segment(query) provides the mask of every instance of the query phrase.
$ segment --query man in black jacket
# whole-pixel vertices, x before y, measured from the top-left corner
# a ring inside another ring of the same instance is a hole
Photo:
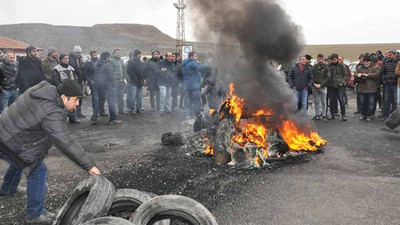
[[[92,107],[93,111],[95,111],[95,107],[97,107],[98,101],[98,94],[97,90],[94,85],[94,67],[95,65],[98,61],[98,54],[96,51],[92,50],[89,54],[90,54],[90,59],[87,60],[84,65],[84,75],[85,79],[87,82],[91,91],[92,101]],[[105,113],[104,107],[105,106],[101,107],[100,116],[107,116],[109,115]]]
[[[173,82],[174,78],[176,75],[176,70],[175,65],[173,62],[173,56],[171,52],[168,52],[165,56],[165,60],[159,62],[160,71],[159,69],[157,80],[160,92],[160,111],[161,113],[165,112],[170,113],[171,111],[171,106],[170,101]]]
[[[47,168],[44,159],[47,155],[53,143],[60,150],[70,159],[92,175],[101,173],[96,167],[94,161],[90,155],[84,152],[83,148],[69,135],[65,119],[65,110],[70,111],[75,109],[79,102],[79,99],[82,94],[77,84],[70,80],[66,80],[56,88],[45,80],[28,90],[19,97],[17,101],[5,110],[0,116],[0,158],[8,162],[10,165],[4,177],[0,190],[0,195],[9,195],[16,192],[23,172],[27,175],[27,218],[29,222],[42,224],[51,222],[55,215],[46,211],[44,207],[44,201],[46,189]]]
[[[15,57],[14,52],[10,51],[6,51],[5,54],[4,61],[0,66],[0,113],[14,102],[18,96],[19,92],[16,85],[16,81],[17,67],[15,63]]]
[[[132,58],[128,61],[127,70],[128,79],[127,96],[127,105],[128,111],[131,115],[135,115],[137,113],[142,113],[142,88],[144,84],[145,86],[145,81],[143,76],[143,72],[144,68],[143,62],[141,62],[141,56],[142,52],[137,49],[133,53]]]
[[[160,108],[160,91],[157,82],[157,75],[159,70],[159,66],[158,63],[160,60],[160,53],[159,51],[155,51],[153,52],[152,53],[152,59],[148,60],[145,66],[144,73],[145,77],[147,81],[147,85],[150,93],[150,98],[151,108],[154,112],[154,110],[159,110]]]
[[[397,109],[397,86],[398,78],[395,73],[396,67],[400,60],[397,56],[397,51],[395,50],[389,50],[387,59],[384,63],[381,68],[381,72],[383,77],[384,87],[384,118],[381,120],[385,120],[391,113],[392,112]]]
[[[288,75],[288,82],[291,88],[295,91],[297,98],[297,102],[296,106],[301,105],[300,109],[298,111],[303,112],[301,113],[306,114],[307,107],[308,91],[312,86],[313,82],[313,77],[311,69],[311,67],[306,65],[306,60],[305,56],[301,56],[298,63],[292,66]]]
[[[29,88],[34,86],[44,80],[46,80],[43,70],[42,65],[40,60],[37,56],[37,49],[33,46],[28,46],[26,49],[27,56],[20,59],[19,63],[19,67],[17,77],[17,85],[19,88],[19,93],[22,94]]]

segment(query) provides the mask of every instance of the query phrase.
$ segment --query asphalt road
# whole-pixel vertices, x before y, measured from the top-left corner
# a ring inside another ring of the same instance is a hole
[[[104,117],[101,125],[89,126],[87,118],[82,124],[70,126],[71,133],[94,158],[105,176],[112,181],[117,188],[133,188],[158,194],[181,194],[195,199],[205,205],[215,216],[219,224],[257,225],[272,224],[400,224],[400,190],[400,130],[387,131],[381,121],[376,120],[369,123],[358,120],[358,115],[353,115],[355,104],[354,95],[349,91],[348,122],[338,120],[325,122],[321,121],[314,123],[314,127],[328,142],[321,154],[310,154],[304,158],[274,165],[260,170],[246,170],[223,166],[216,166],[212,159],[190,157],[177,148],[163,147],[160,142],[161,133],[181,129],[182,112],[175,115],[160,115],[148,111],[148,99],[144,99],[146,114],[121,117],[123,125],[108,125]],[[54,148],[46,159],[49,170],[46,206],[49,210],[55,212],[60,207],[72,188],[81,180],[88,177],[87,173],[76,166]],[[0,197],[0,224],[23,224],[24,218],[25,196]],[[2,177],[7,167],[6,162],[0,161],[0,173]],[[87,102],[84,111],[87,115],[91,111]],[[21,183],[25,185],[25,179]]]

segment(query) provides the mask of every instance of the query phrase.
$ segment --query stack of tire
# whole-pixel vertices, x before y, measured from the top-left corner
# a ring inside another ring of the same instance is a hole
[[[177,195],[169,195],[157,196],[154,194],[140,191],[133,189],[121,189],[115,190],[114,185],[102,175],[95,175],[86,180],[80,182],[67,199],[57,214],[56,218],[53,225],[145,225],[149,224],[160,225],[170,225],[178,223],[179,224],[204,225],[218,225],[212,214],[200,203],[190,198]]]

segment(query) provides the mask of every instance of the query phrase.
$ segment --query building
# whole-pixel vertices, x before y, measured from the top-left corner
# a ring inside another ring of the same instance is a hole
[[[12,50],[15,54],[17,56],[24,56],[26,55],[26,51],[25,50],[29,45],[25,43],[14,40],[0,36],[0,49],[3,53],[4,52],[7,50]]]

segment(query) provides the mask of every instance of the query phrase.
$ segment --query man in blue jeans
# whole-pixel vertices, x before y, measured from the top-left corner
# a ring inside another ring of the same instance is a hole
[[[5,54],[4,61],[0,66],[0,113],[6,108],[14,102],[18,96],[19,92],[16,85],[16,81],[17,67],[15,64],[15,56],[14,52],[10,51],[6,51]]]
[[[298,106],[300,101],[301,105],[301,106],[299,110],[295,110],[305,115],[306,113],[307,107],[308,91],[312,86],[313,82],[313,78],[312,71],[311,67],[306,65],[306,57],[302,55],[299,59],[299,63],[296,64],[292,66],[289,72],[288,77],[288,82],[291,88],[295,91],[297,98],[296,106]]]
[[[82,94],[79,85],[68,79],[56,88],[45,80],[40,83],[25,91],[14,104],[7,108],[0,116],[0,158],[8,162],[10,165],[4,177],[3,182],[0,188],[0,195],[10,195],[16,192],[20,181],[22,172],[27,176],[27,201],[26,216],[29,223],[35,223],[44,224],[49,223],[54,219],[55,215],[46,211],[44,207],[44,201],[46,190],[47,167],[43,160],[47,155],[53,143],[60,150],[70,159],[92,175],[100,174],[100,171],[96,168],[95,163],[89,154],[85,153],[81,146],[69,135],[65,119],[65,111],[71,111],[76,109]]]
[[[183,74],[183,84],[185,92],[185,115],[186,119],[190,119],[193,116],[195,116],[200,113],[201,100],[201,78],[200,69],[203,67],[199,63],[197,53],[193,52],[190,52],[187,59],[182,62]]]

